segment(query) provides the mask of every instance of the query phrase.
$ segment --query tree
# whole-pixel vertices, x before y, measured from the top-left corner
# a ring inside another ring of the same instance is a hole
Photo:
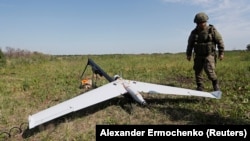
[[[4,54],[1,49],[0,47],[0,67],[2,67],[6,65],[6,58]]]
[[[250,44],[248,44],[247,47],[247,51],[250,51]]]

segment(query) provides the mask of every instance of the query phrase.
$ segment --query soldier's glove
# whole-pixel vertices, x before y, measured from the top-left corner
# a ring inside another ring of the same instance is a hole
[[[191,60],[191,56],[187,56],[187,60],[190,61]]]
[[[220,56],[219,54],[219,59],[222,60],[223,60],[224,56],[222,53]]]

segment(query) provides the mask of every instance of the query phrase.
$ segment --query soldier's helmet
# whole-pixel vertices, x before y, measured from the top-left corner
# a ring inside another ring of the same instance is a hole
[[[209,18],[207,14],[203,12],[199,12],[201,13],[197,13],[194,18],[194,23],[198,23],[207,22]]]

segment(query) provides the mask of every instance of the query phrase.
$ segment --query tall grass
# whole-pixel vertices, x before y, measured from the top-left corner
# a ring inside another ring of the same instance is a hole
[[[35,55],[19,57],[7,57],[7,62],[6,66],[0,68],[0,139],[8,139],[7,135],[1,132],[8,132],[13,126],[18,126],[22,123],[26,123],[22,128],[22,134],[15,134],[10,137],[14,140],[95,140],[95,125],[98,124],[250,124],[250,108],[249,104],[250,94],[250,53],[242,51],[225,52],[225,60],[217,62],[216,70],[223,95],[221,100],[209,99],[203,99],[195,97],[152,95],[142,94],[149,105],[149,108],[145,108],[133,102],[131,103],[123,97],[118,97],[60,118],[40,126],[31,131],[26,129],[28,116],[42,110],[85,92],[83,89],[79,89],[80,78],[89,57],[111,76],[118,74],[127,79],[135,80],[187,88],[195,89],[194,73],[192,68],[193,62],[188,62],[185,57],[185,53],[171,54],[142,54],[138,55],[124,54],[59,56],[35,54]],[[204,74],[204,80],[206,87],[206,91],[212,91],[212,87],[211,83]],[[109,82],[102,77],[97,77],[97,84],[100,86]],[[92,77],[92,72],[90,67],[88,67],[83,77]],[[103,92],[103,94],[108,94],[108,92]]]

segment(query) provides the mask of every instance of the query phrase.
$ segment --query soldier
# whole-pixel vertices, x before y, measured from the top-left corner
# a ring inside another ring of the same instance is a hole
[[[213,87],[214,91],[220,90],[217,77],[215,70],[215,66],[217,55],[216,46],[218,50],[218,57],[221,61],[222,60],[224,56],[224,43],[221,34],[217,31],[213,25],[207,24],[207,22],[209,18],[206,13],[202,12],[195,14],[194,21],[195,24],[196,22],[196,27],[191,32],[188,39],[188,43],[186,51],[187,60],[190,61],[193,53],[194,61],[193,70],[194,68],[195,74],[195,78],[197,86],[197,90],[203,91],[204,90],[204,86],[202,81],[202,74],[203,70],[204,70],[207,76],[212,82]]]

